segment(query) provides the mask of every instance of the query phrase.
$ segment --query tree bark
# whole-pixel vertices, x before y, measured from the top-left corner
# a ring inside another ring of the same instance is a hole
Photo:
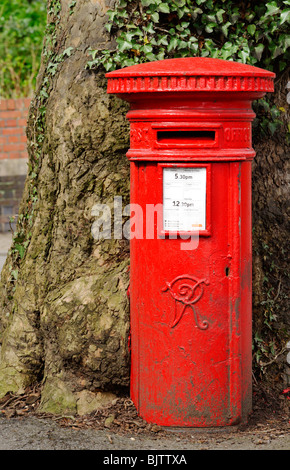
[[[2,273],[1,290],[1,336],[0,397],[9,391],[16,392],[39,380],[43,383],[41,410],[78,412],[80,406],[84,407],[84,398],[97,406],[101,398],[111,397],[111,392],[129,386],[129,363],[128,340],[129,326],[127,290],[129,282],[129,248],[127,240],[95,240],[90,232],[95,219],[91,209],[98,203],[113,205],[113,196],[122,196],[124,205],[129,203],[129,165],[125,158],[129,133],[125,116],[126,108],[121,101],[106,94],[106,81],[103,73],[95,74],[87,70],[88,48],[111,47],[104,29],[105,14],[110,5],[110,1],[94,0],[77,2],[72,13],[69,1],[61,0],[61,10],[55,13],[55,0],[48,2],[48,26],[55,32],[51,46],[46,38],[36,94],[31,106],[27,132],[30,170],[26,183],[17,230],[29,239],[23,259],[15,258],[15,241]],[[58,64],[55,74],[50,73],[49,61],[56,63],[60,53],[72,47]],[[37,129],[45,105],[45,117],[43,129]],[[43,102],[43,89],[47,90],[48,98]],[[18,269],[17,281],[12,275]]]
[[[275,92],[273,96],[273,102],[281,112],[280,118],[283,124],[272,138],[263,136],[257,131],[253,133],[253,145],[256,152],[252,170],[253,208],[253,336],[258,339],[253,343],[262,349],[262,362],[267,363],[271,354],[271,348],[274,356],[282,352],[289,337],[290,326],[289,307],[289,190],[289,105],[286,98],[289,79],[289,68],[275,81]],[[285,355],[280,357],[280,364],[274,361],[272,370],[268,369],[264,372],[269,382],[273,376],[277,383],[277,377],[282,375],[286,363]],[[259,338],[263,340],[259,346]]]
[[[42,382],[41,410],[56,413],[78,413],[95,408],[129,386],[129,306],[127,292],[129,281],[129,247],[127,239],[114,239],[96,240],[90,231],[95,220],[93,208],[97,203],[108,204],[113,209],[113,196],[122,196],[123,207],[129,203],[129,165],[125,156],[129,143],[129,127],[125,117],[127,106],[115,97],[106,94],[106,80],[102,72],[95,73],[86,69],[89,46],[93,49],[114,47],[104,29],[107,9],[114,4],[108,0],[79,0],[73,8],[70,0],[61,0],[61,9],[57,10],[57,1],[48,0],[48,27],[36,94],[31,106],[28,127],[29,172],[20,210],[16,236],[2,273],[0,288],[0,338],[1,348],[0,371],[0,397],[9,392],[18,392],[30,385]],[[256,329],[262,329],[268,290],[272,287],[270,300],[274,300],[277,327],[287,324],[285,297],[287,288],[285,254],[287,250],[286,185],[287,145],[280,137],[265,141],[258,138],[254,142],[257,155],[253,167],[253,213],[254,277],[253,281],[254,323]],[[286,108],[286,97],[281,95],[285,80],[280,85],[275,99]],[[22,243],[26,251],[20,256],[17,246]],[[274,256],[277,267],[271,269]]]

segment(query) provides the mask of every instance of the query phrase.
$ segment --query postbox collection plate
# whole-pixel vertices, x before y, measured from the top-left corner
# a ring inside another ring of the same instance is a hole
[[[206,168],[202,167],[198,168],[183,168],[178,167],[174,168],[163,168],[163,226],[164,230],[172,231],[180,231],[205,230],[206,226]]]
[[[161,237],[173,235],[180,236],[192,235],[207,236],[211,235],[211,164],[194,164],[190,163],[182,164],[160,163],[158,165],[160,174],[162,200],[160,201],[162,205],[162,228],[159,233]]]

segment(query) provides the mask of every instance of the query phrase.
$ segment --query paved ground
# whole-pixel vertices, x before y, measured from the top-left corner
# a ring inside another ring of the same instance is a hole
[[[6,259],[7,253],[11,245],[12,236],[11,233],[7,233],[7,234],[0,233],[0,274]]]
[[[62,427],[51,419],[41,419],[35,417],[15,418],[8,419],[4,417],[0,417],[0,450],[106,450],[110,451],[123,450],[131,451],[140,450],[155,450],[160,454],[169,453],[174,450],[179,452],[187,450],[290,450],[290,435],[284,430],[279,432],[270,425],[256,429],[254,433],[252,428],[241,432],[236,429],[230,430],[211,430],[205,431],[195,430],[175,431],[154,435],[137,435],[133,433],[120,433],[107,429],[74,429],[70,427]]]
[[[290,430],[288,398],[281,394],[273,402],[262,397],[254,400],[254,406],[248,422],[240,425],[220,428],[166,428],[145,422],[138,414],[132,401],[127,397],[120,398],[113,403],[88,415],[80,416],[59,416],[43,413],[38,409],[40,398],[39,390],[33,387],[24,394],[7,396],[0,400],[0,450],[97,450],[102,452],[107,451],[114,455],[119,451],[131,455],[137,451],[145,451],[145,460],[148,453],[168,454],[188,451],[191,457],[191,451],[211,450],[290,450]],[[150,465],[156,466],[151,461]]]

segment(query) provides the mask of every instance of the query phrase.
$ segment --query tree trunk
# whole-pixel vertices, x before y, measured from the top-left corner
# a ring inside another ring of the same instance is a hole
[[[112,399],[114,393],[129,386],[129,309],[127,293],[129,282],[129,246],[127,239],[111,239],[98,240],[93,237],[91,230],[96,217],[93,208],[97,203],[108,204],[112,209],[114,196],[122,196],[123,208],[129,201],[129,166],[125,156],[129,143],[129,127],[125,117],[127,106],[115,97],[106,94],[106,81],[103,73],[90,72],[85,67],[89,58],[87,49],[108,48],[112,47],[104,28],[106,10],[115,2],[107,0],[79,0],[73,7],[73,2],[62,0],[60,9],[56,0],[48,0],[48,25],[36,95],[32,103],[28,125],[29,170],[19,217],[16,236],[2,273],[0,288],[0,333],[1,351],[0,374],[0,397],[9,392],[17,392],[36,382],[42,382],[41,409],[45,411],[79,413],[97,408],[100,404]],[[257,156],[253,166],[254,270],[254,322],[256,329],[262,329],[265,315],[265,302],[271,284],[277,325],[286,325],[287,319],[284,298],[286,292],[285,257],[283,250],[287,248],[286,205],[286,143],[276,138],[264,141],[256,138],[255,147]],[[273,255],[277,268],[271,265]]]
[[[127,292],[129,281],[129,248],[127,239],[95,240],[91,232],[95,218],[91,209],[98,203],[113,205],[114,196],[122,196],[124,205],[129,203],[129,165],[125,157],[129,136],[125,105],[121,101],[106,94],[106,81],[103,73],[96,74],[88,71],[85,66],[89,59],[88,48],[110,47],[104,29],[105,13],[111,2],[102,0],[80,1],[72,8],[69,1],[62,0],[60,11],[55,0],[49,0],[48,30],[51,36],[46,37],[36,95],[31,106],[28,127],[29,170],[17,227],[18,235],[2,272],[0,316],[1,334],[0,397],[9,391],[16,392],[39,380],[43,381],[41,409],[53,412],[78,412],[87,406],[97,407],[100,401],[110,399],[114,391],[129,386],[129,363],[128,340],[129,325]]]
[[[253,145],[257,154],[253,162],[252,178],[253,182],[253,308],[253,327],[254,345],[259,357],[261,357],[260,364],[269,382],[273,376],[277,383],[277,377],[281,377],[286,364],[285,355],[280,355],[289,339],[290,324],[289,309],[289,165],[289,105],[286,98],[289,79],[289,67],[275,83],[274,103],[281,111],[282,127],[270,138],[261,136],[258,132],[254,132]],[[263,364],[272,365],[272,369],[267,367],[263,369]],[[279,361],[272,361],[277,355]]]

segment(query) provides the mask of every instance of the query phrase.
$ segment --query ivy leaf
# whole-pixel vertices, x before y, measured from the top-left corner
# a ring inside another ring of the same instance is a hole
[[[185,6],[186,2],[186,0],[175,0],[175,2],[177,5],[177,6],[181,8],[181,7]]]
[[[141,3],[142,5],[147,7],[153,4],[155,4],[155,1],[153,0],[141,0]]]
[[[132,42],[128,42],[127,40],[124,40],[120,38],[117,38],[118,46],[120,52],[124,52],[123,51],[132,49],[133,45]]]
[[[189,41],[187,45],[187,47],[195,53],[199,52],[198,51],[199,45],[198,47],[198,42],[193,43],[192,41]]]
[[[218,23],[222,23],[223,21],[223,15],[225,12],[225,10],[221,9],[216,13],[216,17],[218,21]]]
[[[209,22],[214,23],[216,23],[216,20],[215,15],[207,15],[206,18]]]
[[[230,25],[231,27],[231,23],[229,21],[224,25],[223,25],[221,29],[222,29],[223,34],[227,37],[228,35],[228,29]]]
[[[99,51],[98,49],[96,50],[94,50],[90,49],[88,53],[91,55],[93,60],[97,57],[96,56]],[[105,52],[104,50],[103,53]]]
[[[144,52],[146,55],[151,52],[152,52],[152,45],[150,44],[146,44],[140,48],[140,51]]]
[[[165,57],[165,49],[163,48],[161,49],[160,49],[158,54],[156,55],[156,59],[159,60],[163,60]]]
[[[23,259],[25,253],[25,249],[24,246],[23,246],[19,244],[15,244],[15,248],[19,253],[21,259]]]
[[[157,12],[155,12],[150,15],[150,16],[152,20],[154,23],[158,23],[159,21],[159,13]]]
[[[187,48],[187,42],[180,40],[182,41],[178,41],[178,49],[182,49]]]
[[[149,61],[154,61],[156,60],[156,56],[151,52],[151,53],[146,54],[146,59]]]
[[[16,281],[18,277],[18,270],[12,270],[11,273],[12,276]]]
[[[163,13],[168,13],[169,15],[170,11],[169,6],[165,3],[161,3],[158,8],[159,8],[159,10]]]
[[[285,50],[286,51],[290,46],[290,35],[283,34],[279,36],[279,41],[282,46]]]
[[[168,44],[167,36],[161,36],[158,40],[157,44],[159,45],[163,45],[167,46]]]
[[[232,12],[229,12],[230,20],[231,24],[235,24],[238,20],[240,18],[240,14],[239,9],[238,7],[235,7]],[[250,21],[250,18],[248,18],[248,21]]]
[[[109,33],[111,31],[113,24],[109,23],[105,25],[105,27]]]
[[[113,22],[116,15],[117,15],[117,11],[109,10],[108,9],[107,14],[110,22],[111,21]]]
[[[113,69],[113,60],[111,59],[109,59],[105,61],[104,64],[103,64],[106,71],[109,71]]]
[[[199,16],[198,15],[203,13],[203,11],[199,8],[195,8],[191,13],[192,19],[195,20],[197,20],[195,19]]]
[[[63,57],[66,56],[68,56],[68,58],[71,54],[72,49],[73,51],[73,47],[67,47],[69,48],[65,49],[63,53],[62,52]]]
[[[143,26],[142,30],[143,29],[146,32],[150,34],[155,34],[155,31],[153,26],[152,23],[148,23],[148,25],[147,26]]]
[[[262,54],[265,47],[263,44],[260,44],[254,48],[255,55],[259,62],[261,60]]]
[[[48,98],[48,95],[45,89],[41,89],[40,94],[40,96],[43,96],[44,98]]]
[[[286,22],[289,22],[290,18],[290,9],[286,9],[288,10],[284,10],[281,12],[281,16],[280,25],[281,25]]]
[[[277,1],[272,1],[274,2],[267,3],[266,6],[268,11],[266,12],[265,17],[269,16],[273,16],[274,15],[280,11],[280,9],[276,2]]]
[[[254,35],[256,30],[256,26],[253,24],[252,24],[248,26],[247,29],[248,33],[252,36]]]
[[[170,52],[172,50],[176,49],[178,44],[178,39],[175,37],[171,39],[168,46],[168,52]]]
[[[124,59],[122,63],[124,67],[131,66],[135,64],[134,60],[132,59],[126,59],[125,61]]]
[[[283,53],[283,50],[277,45],[273,43],[269,49],[271,50],[272,54],[272,58],[274,59]]]
[[[268,127],[272,135],[274,135],[274,134],[276,130],[279,126],[279,123],[275,122],[269,122],[268,125]]]
[[[205,30],[206,32],[211,33],[213,32],[214,27],[216,27],[216,23],[211,22],[207,24],[206,23]]]
[[[247,51],[241,50],[238,54],[238,56],[242,59],[242,63],[246,64],[245,63],[247,62],[247,58],[249,57],[249,53],[245,52]]]

